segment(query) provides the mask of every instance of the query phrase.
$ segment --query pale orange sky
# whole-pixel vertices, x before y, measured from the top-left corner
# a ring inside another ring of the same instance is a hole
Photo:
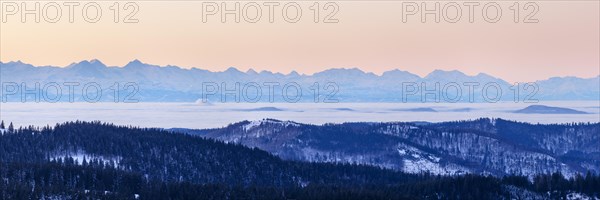
[[[476,8],[475,23],[468,23],[467,7],[463,7],[461,20],[457,23],[440,22],[436,24],[430,16],[427,23],[421,23],[419,16],[409,16],[407,24],[402,22],[402,2],[384,1],[338,1],[339,11],[335,16],[340,22],[335,24],[316,23],[312,21],[313,13],[309,8],[313,2],[300,2],[303,14],[299,23],[287,23],[282,19],[281,8],[284,3],[275,9],[275,23],[268,23],[266,7],[263,7],[263,15],[259,23],[233,22],[221,23],[219,17],[211,15],[206,24],[202,22],[202,3],[198,1],[142,1],[137,3],[139,10],[136,16],[140,23],[128,24],[112,22],[111,2],[100,3],[103,9],[101,21],[95,24],[84,22],[81,13],[81,5],[75,8],[75,23],[68,23],[67,9],[63,6],[63,15],[59,23],[33,22],[21,23],[18,15],[6,17],[7,23],[0,23],[0,60],[4,62],[19,60],[36,65],[49,65],[64,66],[81,60],[98,59],[111,66],[122,66],[135,58],[153,64],[200,68],[219,72],[233,66],[244,71],[250,68],[285,73],[295,70],[301,73],[309,74],[331,68],[357,68],[378,74],[393,69],[401,69],[423,76],[436,69],[459,70],[472,75],[482,72],[510,81],[533,81],[555,76],[568,76],[591,77],[600,75],[600,1],[546,1],[536,2],[540,10],[535,16],[540,23],[513,23],[513,13],[509,8],[514,2],[499,2],[502,8],[502,19],[497,23],[486,23],[481,15],[481,8],[486,2]],[[530,12],[521,10],[521,19]],[[323,9],[320,18],[327,14]],[[122,10],[121,18],[127,14]]]

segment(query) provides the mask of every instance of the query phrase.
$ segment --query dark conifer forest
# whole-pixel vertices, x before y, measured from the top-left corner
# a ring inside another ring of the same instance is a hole
[[[420,174],[408,174],[394,170],[362,165],[335,163],[318,163],[284,160],[265,151],[236,144],[222,142],[197,136],[164,130],[119,126],[98,122],[83,122],[77,121],[57,125],[53,127],[14,127],[4,128],[0,137],[0,199],[223,199],[562,199],[574,194],[580,194],[592,197],[600,197],[600,177],[595,173],[580,174],[568,179],[558,172],[550,174],[541,174],[531,178],[513,175],[503,177],[471,174],[456,176],[443,176],[426,173]],[[450,127],[454,124],[441,124]]]

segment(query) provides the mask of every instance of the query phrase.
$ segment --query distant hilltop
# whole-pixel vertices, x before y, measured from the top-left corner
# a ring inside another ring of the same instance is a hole
[[[556,107],[547,106],[541,105],[533,105],[526,107],[526,108],[515,111],[515,113],[534,114],[588,114],[585,112],[576,110],[568,108]]]
[[[121,67],[107,66],[99,60],[86,60],[63,67],[49,66],[34,66],[20,61],[4,63],[0,62],[0,72],[2,79],[2,101],[91,101],[103,101],[184,102],[255,102],[324,102],[328,103],[343,102],[497,102],[504,101],[533,102],[555,100],[600,100],[600,75],[593,78],[565,77],[555,77],[530,83],[520,83],[516,85],[490,75],[482,73],[472,76],[456,70],[450,71],[436,70],[424,77],[398,69],[385,72],[381,75],[365,72],[357,68],[345,69],[331,69],[309,75],[292,72],[288,74],[249,70],[244,72],[232,67],[224,71],[216,72],[196,68],[186,69],[176,66],[161,66],[144,63],[136,59]],[[40,90],[38,96],[25,92],[36,89]],[[74,95],[69,96],[68,91],[73,91]],[[58,90],[62,95],[55,94]]]

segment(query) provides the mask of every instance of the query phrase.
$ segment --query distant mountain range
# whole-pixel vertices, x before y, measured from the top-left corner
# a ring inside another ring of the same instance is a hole
[[[135,60],[122,67],[110,67],[97,60],[90,60],[71,64],[65,67],[47,66],[35,66],[21,62],[0,63],[0,76],[4,92],[9,91],[5,86],[15,83],[20,87],[23,82],[28,89],[36,88],[35,83],[40,83],[39,89],[43,89],[50,83],[61,84],[75,82],[81,84],[74,88],[74,101],[85,101],[82,96],[83,86],[92,82],[102,87],[102,94],[98,101],[110,101],[126,99],[147,102],[193,102],[204,98],[211,102],[233,102],[237,100],[231,91],[239,94],[237,101],[244,102],[327,102],[460,102],[514,101],[516,95],[519,101],[554,100],[600,100],[600,75],[593,78],[563,77],[556,77],[535,82],[535,86],[528,86],[522,83],[517,88],[507,81],[482,73],[471,77],[459,71],[448,71],[436,70],[424,77],[400,70],[387,71],[380,75],[364,72],[357,68],[347,69],[330,69],[310,75],[306,75],[295,72],[287,74],[250,70],[243,72],[233,67],[221,72],[213,72],[197,68],[187,69],[175,66],[160,66],[148,64]],[[5,97],[9,101],[21,101],[21,94],[12,94]],[[63,85],[61,101],[68,101],[68,87]],[[53,95],[57,90],[49,86],[44,92]],[[33,95],[24,95],[29,100]],[[129,87],[127,83],[135,83]],[[118,93],[114,92],[119,87]]]
[[[455,175],[468,173],[485,174],[500,176],[515,174],[532,177],[536,174],[559,172],[568,177],[572,177],[578,173],[583,174],[587,172],[600,173],[600,123],[539,125],[498,119],[483,118],[476,120],[434,123],[418,122],[405,122],[373,123],[363,122],[336,124],[314,125],[271,119],[235,123],[223,128],[199,130],[185,129],[172,129],[176,131],[211,138],[228,143],[241,144],[250,147],[255,147],[272,153],[284,159],[317,162],[350,163],[371,165],[411,173],[428,173],[447,175]]]

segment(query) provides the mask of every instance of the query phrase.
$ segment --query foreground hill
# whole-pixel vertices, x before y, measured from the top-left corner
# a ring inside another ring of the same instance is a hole
[[[96,122],[71,122],[51,127],[37,128],[31,127],[14,129],[11,125],[0,136],[0,199],[80,199],[84,198],[119,199],[349,199],[510,199],[518,198],[539,199],[573,196],[598,196],[600,178],[590,173],[567,180],[559,173],[535,176],[530,183],[526,177],[514,176],[501,178],[477,175],[445,176],[433,176],[429,174],[410,174],[373,167],[344,164],[313,163],[283,160],[264,151],[235,144],[228,144],[210,139],[156,129],[146,129],[118,126]],[[246,124],[248,129],[257,128],[253,125]],[[360,130],[362,126],[356,124],[355,129]]]
[[[437,123],[359,123],[327,124],[320,126],[270,119],[256,121],[246,121],[233,124],[224,128],[201,130],[177,130],[184,132],[231,143],[260,148],[284,159],[317,162],[333,162],[366,164],[411,173],[429,172],[429,173],[450,175],[470,173],[489,174],[500,176],[515,174],[529,176],[559,171],[569,177],[589,171],[600,174],[600,123],[562,124],[547,125],[523,123],[498,119],[483,119],[468,121]]]

